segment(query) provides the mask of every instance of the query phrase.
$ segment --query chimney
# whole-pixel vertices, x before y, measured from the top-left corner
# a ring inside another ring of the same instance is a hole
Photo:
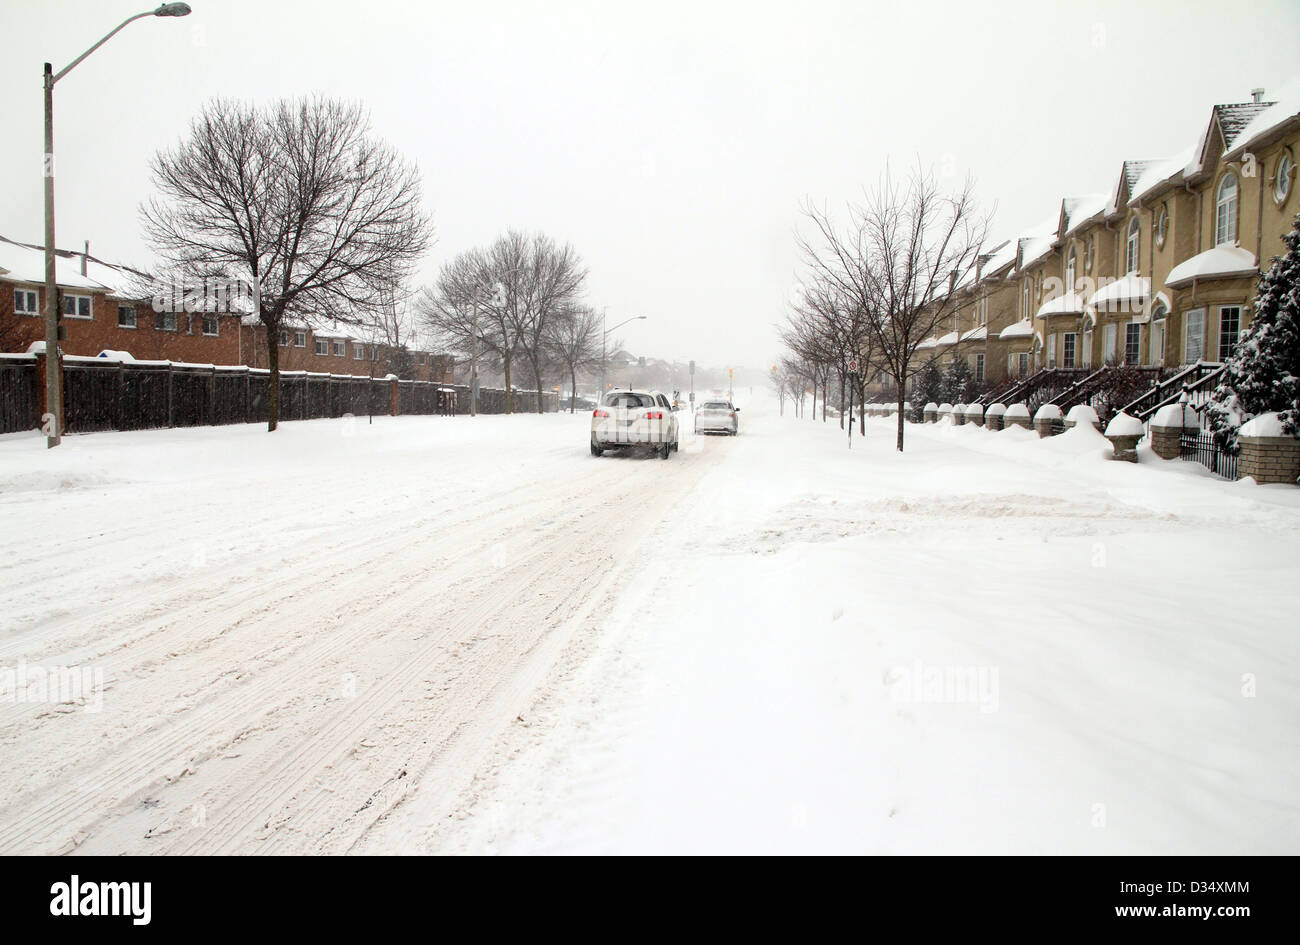
[[[1261,87],[1250,90],[1254,104],[1262,104],[1265,89]]]
[[[90,245],[87,239],[84,244],[84,251],[81,266],[81,276],[87,276],[88,265],[89,245]]]
[[[958,271],[954,269],[950,272],[949,281],[949,294],[952,294],[955,290],[955,286],[958,276]]]

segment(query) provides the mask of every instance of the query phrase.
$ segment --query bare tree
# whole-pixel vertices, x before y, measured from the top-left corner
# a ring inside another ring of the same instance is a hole
[[[895,387],[898,407],[897,450],[904,450],[904,399],[918,345],[951,319],[956,303],[954,287],[973,270],[987,229],[987,219],[977,212],[970,180],[956,196],[941,193],[933,174],[917,169],[904,184],[895,183],[887,173],[863,205],[849,207],[847,226],[841,231],[827,211],[809,206],[804,209],[816,232],[815,242],[801,237],[799,245],[806,265],[819,281],[861,309],[874,342],[874,358]]]
[[[157,194],[141,208],[146,234],[161,257],[195,278],[215,276],[249,280],[256,289],[257,315],[265,334],[271,378],[268,430],[278,425],[279,383],[278,334],[287,312],[297,321],[332,320],[358,325],[383,308],[392,292],[405,282],[432,240],[430,221],[422,209],[420,172],[372,133],[368,115],[360,106],[318,96],[296,101],[281,100],[263,107],[219,99],[208,102],[179,146],[159,151],[151,164]]]
[[[588,306],[574,306],[564,310],[561,316],[552,323],[549,330],[549,342],[556,358],[568,372],[571,383],[571,413],[575,412],[577,375],[580,371],[599,364],[600,354],[601,316],[596,310]]]
[[[531,367],[538,391],[537,413],[543,412],[544,369],[553,350],[550,343],[551,328],[579,299],[588,273],[571,244],[560,246],[544,234],[535,234],[528,239],[512,232],[505,237],[513,245],[519,245],[523,252],[511,253],[519,262],[509,274],[508,294],[514,303],[509,308],[520,350]]]

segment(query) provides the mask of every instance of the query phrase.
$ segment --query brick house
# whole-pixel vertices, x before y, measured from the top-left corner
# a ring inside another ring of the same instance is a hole
[[[94,357],[105,351],[126,351],[137,360],[164,360],[187,363],[267,367],[265,336],[259,325],[240,315],[155,311],[149,275],[130,267],[107,263],[91,255],[88,248],[80,253],[63,250],[56,251],[57,282],[62,309],[60,350],[67,355]],[[280,368],[324,373],[384,376],[391,372],[406,373],[410,379],[452,383],[453,359],[421,345],[400,359],[393,357],[388,346],[367,341],[364,332],[354,326],[334,325],[326,327],[293,326],[281,334]],[[42,247],[0,238],[0,352],[23,352],[34,342],[44,342],[44,253]]]

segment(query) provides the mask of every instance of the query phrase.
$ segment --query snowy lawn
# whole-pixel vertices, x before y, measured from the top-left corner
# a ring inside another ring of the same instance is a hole
[[[601,627],[498,746],[495,761],[463,796],[458,816],[383,836],[376,846],[442,852],[769,852],[1300,853],[1300,644],[1294,571],[1300,551],[1300,488],[1222,482],[1193,464],[1163,462],[1145,450],[1139,466],[1105,461],[1110,444],[1087,427],[1044,442],[1028,431],[909,425],[906,454],[893,452],[893,420],[869,420],[866,442],[854,437],[852,453],[835,424],[781,418],[762,399],[747,410],[734,448],[666,518],[643,550],[648,566],[619,596]]]

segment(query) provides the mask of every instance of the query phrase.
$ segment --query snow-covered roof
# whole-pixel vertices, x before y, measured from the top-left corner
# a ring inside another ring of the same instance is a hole
[[[1016,258],[1017,246],[1016,240],[1008,240],[1004,241],[984,255],[981,267],[981,280],[992,277],[1001,270],[1014,263]]]
[[[953,331],[946,334],[938,339],[936,343],[936,347],[941,347],[950,346],[956,344],[959,340],[957,331]]]
[[[1062,206],[1063,235],[1067,235],[1076,231],[1086,223],[1111,209],[1111,195],[1106,193],[1091,194],[1064,198]]]
[[[1169,183],[1175,183],[1183,174],[1188,163],[1194,159],[1201,145],[1193,143],[1174,155],[1164,159],[1149,162],[1130,189],[1129,206],[1135,206],[1150,194],[1162,189]]]
[[[1129,274],[1098,289],[1088,300],[1087,305],[1093,308],[1105,308],[1133,302],[1145,302],[1150,293],[1150,279],[1134,274]]]
[[[1177,288],[1198,279],[1231,278],[1258,275],[1258,268],[1255,256],[1247,250],[1235,245],[1220,245],[1196,255],[1175,266],[1164,281],[1168,287]]]
[[[1034,334],[1034,330],[1031,320],[1025,319],[1014,323],[1001,330],[999,334],[999,339],[1011,339],[1025,337],[1029,337]]]
[[[980,325],[962,334],[960,340],[964,342],[967,341],[979,341],[987,339],[987,325]]]
[[[935,348],[937,345],[937,339],[933,336],[932,336],[925,339],[917,344],[916,350],[927,350]]]
[[[1067,292],[1043,303],[1038,310],[1035,317],[1042,318],[1057,315],[1078,315],[1083,313],[1086,304],[1084,299],[1075,292]]]
[[[1272,104],[1253,116],[1240,128],[1232,145],[1225,157],[1233,160],[1242,152],[1264,142],[1287,124],[1300,117],[1300,75],[1288,81],[1272,96],[1275,100]]]
[[[81,273],[83,255],[64,250],[55,250],[56,283],[62,288],[115,293],[120,289],[125,290],[144,275],[124,267],[115,267],[91,257],[86,257],[87,274]],[[45,255],[43,247],[12,241],[0,235],[0,278],[13,282],[37,285],[43,285],[45,280]]]

